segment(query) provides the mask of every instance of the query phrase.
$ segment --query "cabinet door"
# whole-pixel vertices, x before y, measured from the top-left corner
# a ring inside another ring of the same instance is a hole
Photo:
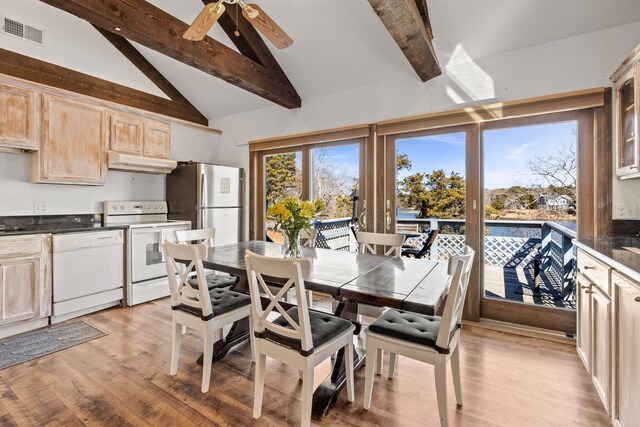
[[[122,153],[142,155],[143,147],[143,121],[139,118],[131,115],[116,113],[110,113],[110,150],[116,151]]]
[[[170,158],[171,146],[171,129],[170,125],[165,123],[148,121],[144,125],[144,156],[163,158]]]
[[[590,374],[592,370],[591,365],[591,297],[592,293],[591,288],[591,284],[584,278],[578,274],[577,279],[577,351],[586,368]]]
[[[39,182],[96,185],[104,184],[105,180],[106,162],[105,137],[106,131],[104,110],[96,106],[49,95],[43,95],[42,145],[38,157],[38,173],[35,180]]]
[[[45,318],[51,314],[51,284],[50,255],[51,240],[49,235],[32,235],[0,238],[0,326],[36,318]]]
[[[34,91],[2,84],[0,84],[0,147],[29,150],[38,150],[38,141],[36,135],[36,95]]]
[[[639,112],[637,94],[638,94],[637,73],[638,68],[636,65],[616,82],[616,111],[617,115],[616,130],[617,170],[619,176],[639,173],[638,144],[638,118]]]
[[[622,276],[614,275],[614,310],[615,314],[613,323],[615,343],[614,348],[614,376],[615,398],[613,417],[616,424],[624,427],[629,426],[637,426],[640,419],[640,406],[638,402],[640,395],[640,284],[633,284]]]
[[[611,301],[598,287],[592,286],[592,332],[591,336],[593,352],[592,353],[592,379],[598,393],[608,413],[610,412],[611,369]]]

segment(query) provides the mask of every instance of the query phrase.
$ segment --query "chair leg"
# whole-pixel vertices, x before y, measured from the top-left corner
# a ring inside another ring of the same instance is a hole
[[[355,399],[354,382],[354,354],[353,341],[350,336],[347,344],[345,347],[345,359],[346,377],[347,393],[348,401],[352,403]]]
[[[252,316],[249,316],[249,337],[251,349],[251,356],[252,362],[254,362],[255,363],[257,359],[256,354],[256,348],[254,332]]]
[[[177,372],[182,335],[182,330],[183,326],[175,322],[174,318],[173,325],[172,345],[171,362],[170,371],[170,375],[175,375]]]
[[[383,370],[383,352],[382,348],[378,348],[377,350],[376,365],[376,371],[377,375],[381,375]]]
[[[375,346],[375,340],[372,336],[367,336],[366,345],[365,379],[364,396],[364,404],[363,402],[364,409],[369,409],[371,405],[373,384],[374,378],[374,368],[376,364],[376,360],[378,352]]]
[[[253,418],[258,419],[261,415],[261,411],[263,396],[264,384],[266,361],[266,356],[260,353],[258,344],[256,351],[257,358],[255,366],[254,394]],[[256,342],[260,342],[257,339]]]
[[[389,359],[388,378],[391,379],[393,378],[395,372],[397,356],[396,353],[390,352],[389,357]]]
[[[453,379],[454,388],[456,397],[457,405],[462,406],[463,402],[462,395],[461,383],[460,370],[460,366],[459,345],[451,355],[450,359]]]
[[[314,367],[308,364],[305,369],[303,373],[302,396],[302,403],[301,426],[305,427],[310,426],[311,418],[313,395],[314,371]]]
[[[440,418],[441,426],[446,427],[448,426],[447,397],[447,376],[446,367],[447,359],[443,356],[437,356],[435,366],[434,364],[435,376],[435,380],[437,400]]]
[[[207,327],[204,333],[204,349],[203,364],[202,393],[206,393],[209,389],[213,355],[213,347],[215,340],[215,335],[216,331],[207,325]]]

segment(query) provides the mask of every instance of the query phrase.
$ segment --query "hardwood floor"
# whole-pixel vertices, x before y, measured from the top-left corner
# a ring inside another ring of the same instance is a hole
[[[213,366],[210,392],[200,393],[201,367],[194,362],[203,349],[200,337],[189,334],[183,339],[178,375],[169,377],[171,312],[166,299],[131,308],[116,308],[87,316],[82,319],[109,335],[0,372],[0,426],[64,426],[87,425],[114,426],[142,425],[165,426],[207,425],[222,426],[299,424],[301,387],[296,372],[275,361],[268,361],[262,419],[252,420],[253,371],[247,343],[239,346],[221,362]],[[456,408],[451,379],[449,375],[449,417],[452,426],[589,426],[610,425],[609,419],[573,346],[564,344],[475,328],[462,333],[461,358],[464,407]],[[360,426],[393,426],[439,425],[432,367],[399,356],[396,374],[392,381],[383,376],[375,378],[372,410],[362,409],[364,368],[356,373],[356,402],[348,403],[344,391],[321,425]],[[330,369],[327,363],[316,369],[316,383],[321,382]],[[385,357],[385,376],[388,361]]]

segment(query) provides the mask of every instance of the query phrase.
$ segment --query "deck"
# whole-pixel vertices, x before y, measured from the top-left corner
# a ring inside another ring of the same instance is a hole
[[[541,282],[539,290],[535,290],[534,284],[533,269],[518,267],[514,268],[485,265],[485,295],[489,297],[544,306],[575,309],[575,301],[571,298],[563,299],[560,286],[556,278],[551,277],[544,271],[541,272]]]

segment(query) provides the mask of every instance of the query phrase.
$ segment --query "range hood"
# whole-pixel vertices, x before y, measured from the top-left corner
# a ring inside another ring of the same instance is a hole
[[[152,173],[165,174],[169,173],[177,167],[177,162],[173,160],[146,157],[120,153],[113,151],[108,151],[108,169],[114,169]]]

